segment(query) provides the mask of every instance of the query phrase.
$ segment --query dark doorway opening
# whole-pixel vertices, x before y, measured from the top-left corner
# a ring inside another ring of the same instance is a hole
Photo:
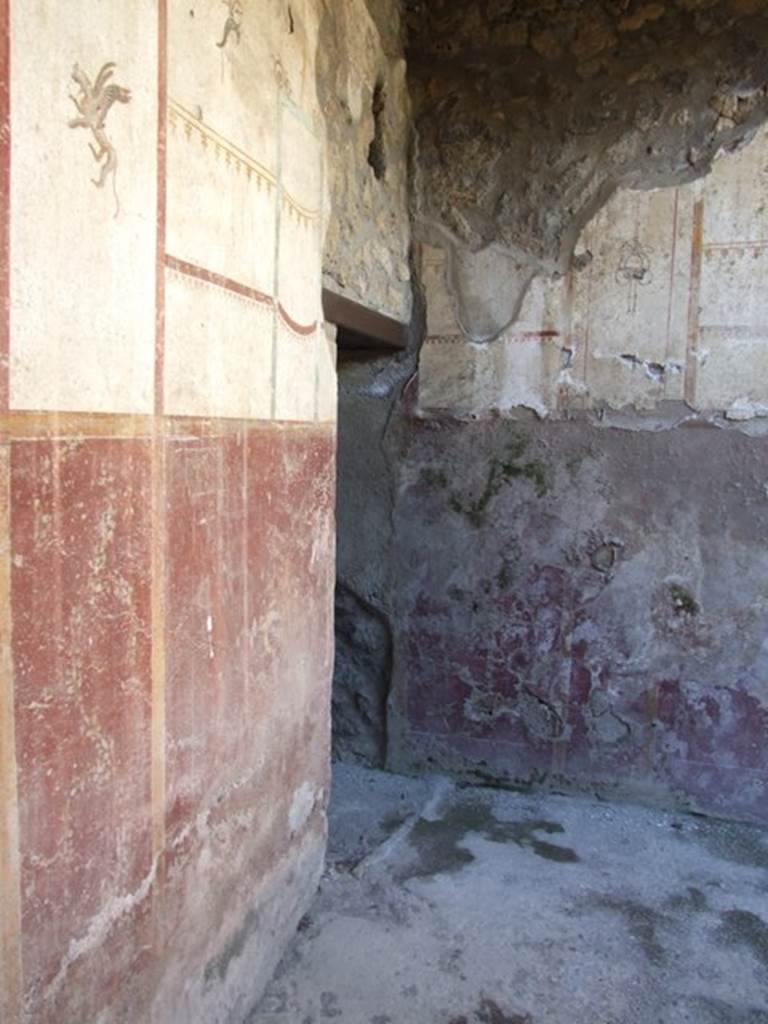
[[[337,577],[335,595],[335,658],[332,703],[333,759],[384,768],[387,754],[387,704],[391,680],[392,642],[388,601],[390,564],[387,555],[390,531],[387,495],[392,483],[383,439],[392,399],[371,383],[388,370],[406,346],[407,326],[333,292],[324,292],[325,317],[337,327],[339,407],[338,414],[337,541]]]

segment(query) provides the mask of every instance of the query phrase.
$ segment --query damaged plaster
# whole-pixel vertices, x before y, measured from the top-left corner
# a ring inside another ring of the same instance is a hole
[[[765,417],[768,410],[768,318],[762,281],[768,268],[766,197],[768,190],[768,130],[761,128],[737,153],[722,153],[707,176],[686,186],[640,191],[620,189],[585,227],[577,241],[578,266],[559,279],[536,278],[526,295],[517,321],[491,347],[467,341],[454,315],[451,293],[445,282],[445,252],[425,246],[422,269],[428,297],[428,335],[420,360],[419,407],[423,414],[447,413],[458,416],[508,415],[525,408],[542,417],[566,418],[585,411],[631,410],[642,415],[678,403],[692,412],[738,424]]]
[[[552,786],[758,819],[768,815],[768,694],[765,689],[765,435],[768,404],[768,317],[762,284],[768,269],[766,83],[762,58],[768,25],[764,5],[745,0],[668,2],[423,3],[408,0],[409,74],[414,114],[413,175],[414,236],[418,241],[413,345],[405,356],[349,362],[340,369],[339,577],[348,637],[360,627],[359,664],[376,665],[363,704],[385,710],[352,740],[400,771],[453,771],[469,780],[509,786]],[[372,608],[387,642],[369,643]],[[346,698],[363,689],[351,670]],[[425,295],[425,325],[420,323],[420,287]]]
[[[325,5],[318,54],[318,94],[325,114],[331,209],[325,243],[323,273],[323,286],[405,323],[411,315],[410,228],[408,205],[408,158],[411,124],[399,2],[388,0],[333,0]]]
[[[765,740],[768,723],[765,634],[768,617],[764,439],[711,428],[642,432],[598,427],[587,422],[522,424],[498,419],[478,421],[412,419],[404,425],[395,509],[394,671],[389,723],[389,765],[397,770],[448,770],[469,779],[515,786],[550,786],[762,820],[768,811],[768,763]],[[519,448],[525,435],[525,461],[542,466],[546,490],[528,475],[506,476],[479,516],[472,514],[493,465],[507,459],[510,445]]]
[[[562,0],[466,4],[462,0],[408,1],[409,63],[417,141],[415,169],[415,237],[445,250],[445,278],[461,333],[478,343],[496,338],[517,319],[534,276],[556,277],[568,273],[579,233],[619,188],[644,189],[689,184],[709,171],[718,152],[732,151],[750,139],[768,113],[768,92],[764,58],[768,29],[768,13],[758,0],[672,0],[663,3],[617,0],[576,4]]]

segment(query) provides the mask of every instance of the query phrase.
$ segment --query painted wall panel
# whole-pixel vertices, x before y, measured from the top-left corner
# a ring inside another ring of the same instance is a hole
[[[277,180],[274,172],[267,165],[274,160],[275,139],[257,132],[247,141],[255,148],[246,152],[172,98],[168,113],[168,194],[167,249],[169,253],[268,294],[273,292],[276,237]]]
[[[286,101],[281,108],[281,195],[277,293],[281,305],[290,318],[304,328],[314,324],[322,317],[319,295],[312,283],[320,279],[322,271],[321,233],[322,169],[320,142],[308,116]]]
[[[278,316],[277,329],[275,400],[275,416],[277,420],[306,422],[316,420],[317,363],[317,355],[323,329],[321,325],[313,327],[308,333],[298,330]]]
[[[577,244],[573,268],[562,278],[534,280],[518,319],[491,346],[496,356],[464,339],[455,320],[442,253],[425,246],[423,261],[428,300],[428,341],[421,360],[420,409],[452,409],[460,415],[527,407],[542,416],[598,407],[652,409],[664,401],[686,401],[693,409],[747,419],[768,412],[768,379],[764,373],[768,349],[768,305],[761,284],[768,245],[766,213],[768,192],[768,132],[764,129],[741,151],[721,155],[709,176],[685,187],[642,191],[619,191],[585,228]]]
[[[238,282],[217,279],[193,266],[179,270],[170,265],[166,277],[165,409],[169,415],[213,416],[268,419],[271,414],[274,307],[269,298],[239,286]]]
[[[290,719],[297,708],[312,706],[325,722],[330,713],[329,691],[321,689],[316,679],[331,680],[326,674],[333,656],[333,626],[331,605],[311,598],[333,589],[335,537],[335,431],[328,426],[297,425],[286,430],[282,436],[255,427],[249,434],[248,562],[258,574],[250,588],[249,620],[252,630],[258,623],[266,623],[268,641],[264,642],[258,630],[253,630],[252,672],[273,671],[280,682],[272,696],[275,716]]]
[[[621,201],[609,204],[585,229],[579,247],[593,256],[585,272],[574,276],[574,305],[579,315],[574,321],[572,346],[580,355],[585,393],[594,401],[603,401],[617,408],[629,404],[651,406],[662,399],[682,399],[688,323],[688,291],[687,268],[690,261],[691,199],[683,190],[670,189],[647,192],[622,193]]]
[[[12,51],[0,66],[0,120],[5,118],[5,78],[11,65],[12,123],[0,132],[0,236],[6,223],[5,186],[12,157],[11,260],[0,238],[0,289],[10,266],[10,410],[0,438],[0,478],[8,514],[0,517],[0,639],[13,637],[0,709],[0,815],[12,825],[1,848],[3,914],[0,932],[0,1013],[4,1023],[74,1024],[106,1020],[158,1024],[246,1018],[312,896],[322,868],[328,776],[334,537],[335,381],[334,350],[321,333],[322,123],[317,107],[314,60],[319,13],[313,0],[285,6],[242,2],[132,4],[12,2],[10,35],[0,0],[0,52]],[[5,400],[5,324],[0,323],[0,406]],[[281,186],[280,147],[292,163]],[[315,425],[322,393],[324,425]]]
[[[153,3],[99,5],[98,16],[86,0],[53,6],[43,0],[13,0],[10,8],[15,58],[12,62],[11,325],[10,382],[11,408],[131,412],[150,412],[152,407],[155,316],[154,302],[156,228],[157,68],[156,47],[147,43],[158,38],[157,6]]]
[[[337,378],[336,372],[337,358],[336,330],[333,325],[325,324],[318,339],[318,371],[317,418],[319,422],[337,422],[338,413]]]
[[[247,585],[244,438],[240,431],[222,436],[171,439],[167,445],[168,498],[166,687],[168,828],[171,837],[214,802],[220,787],[235,780],[252,763],[248,746],[252,710],[246,696],[246,629],[245,614]]]
[[[127,914],[147,896],[152,873],[149,815],[150,614],[149,446],[144,440],[92,440],[80,441],[21,441],[12,446],[12,593],[14,616],[13,645],[21,817],[23,954],[29,1019],[43,1020],[61,1000],[83,1008],[98,1002],[100,980],[73,987],[69,973],[86,964],[108,966],[102,947]],[[128,971],[142,955],[141,943],[131,935],[118,961]],[[62,1019],[78,1019],[71,1009]]]
[[[331,428],[253,425],[240,432],[172,443],[169,450],[169,506],[172,522],[169,536],[168,815],[170,840],[165,865],[169,882],[164,897],[163,926],[179,950],[181,962],[204,965],[193,978],[173,967],[165,977],[156,1009],[160,1022],[166,1009],[183,1020],[200,1013],[224,976],[233,994],[232,1019],[244,1019],[248,1012],[247,993],[259,987],[253,968],[268,973],[279,955],[279,943],[264,942],[264,935],[288,936],[320,874],[324,831],[323,810],[328,784],[328,728],[332,627],[330,603],[323,597],[332,591],[334,437]],[[287,885],[283,865],[296,864],[296,880]]]
[[[275,71],[274,37],[278,29],[274,12],[265,12],[263,5],[233,0],[216,3],[190,3],[171,0],[169,7],[168,43],[168,79],[169,99],[179,104],[203,124],[210,127],[232,146],[254,158],[273,176],[277,173],[277,119],[278,81]],[[216,204],[224,213],[227,204]]]
[[[415,416],[404,424],[395,506],[394,669],[389,720],[389,763],[395,770],[454,770],[473,782],[567,789],[764,822],[768,819],[768,702],[766,632],[768,621],[768,520],[765,514],[765,438],[716,427],[670,430],[609,429],[593,422],[515,422],[495,417],[471,422],[445,417],[437,424]]]

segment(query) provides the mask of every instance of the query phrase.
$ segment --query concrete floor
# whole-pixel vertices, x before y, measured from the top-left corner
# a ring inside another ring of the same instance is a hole
[[[475,788],[457,788],[445,779],[414,780],[339,765],[335,772],[328,868],[320,892],[250,1024],[568,1024],[768,1024],[768,832],[755,827],[547,795],[526,795]]]

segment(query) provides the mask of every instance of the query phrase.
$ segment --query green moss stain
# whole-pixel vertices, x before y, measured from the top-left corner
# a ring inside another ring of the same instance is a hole
[[[696,616],[700,610],[699,604],[690,592],[685,588],[677,584],[670,584],[669,591],[676,614],[683,615]]]
[[[503,458],[491,458],[483,490],[476,499],[465,499],[455,492],[450,495],[449,506],[455,513],[466,517],[473,526],[478,527],[483,524],[491,501],[496,497],[504,486],[517,479],[525,479],[533,484],[539,497],[547,493],[549,484],[546,468],[541,462],[535,460],[521,462],[530,440],[523,435],[518,435],[508,442]]]
[[[768,840],[761,826],[743,823],[718,821],[702,818],[695,827],[675,832],[675,836],[680,840],[700,844],[713,856],[731,863],[760,869],[768,870]]]
[[[503,556],[501,565],[495,576],[495,581],[499,592],[504,592],[510,589],[514,583],[519,572],[519,568],[522,554],[519,544],[513,540],[507,548],[512,552]]]
[[[503,563],[496,576],[496,581],[499,589],[503,591],[508,590],[514,580],[514,572],[509,562],[505,560]]]
[[[528,1014],[522,1015],[515,1013],[510,1014],[500,1008],[498,1003],[488,998],[482,998],[479,1008],[470,1016],[464,1015],[452,1018],[447,1024],[468,1024],[472,1022],[478,1024],[533,1024],[532,1018]]]
[[[420,472],[419,477],[420,483],[428,487],[437,488],[444,488],[448,486],[448,479],[446,474],[441,470],[436,469],[432,467],[425,467]]]

